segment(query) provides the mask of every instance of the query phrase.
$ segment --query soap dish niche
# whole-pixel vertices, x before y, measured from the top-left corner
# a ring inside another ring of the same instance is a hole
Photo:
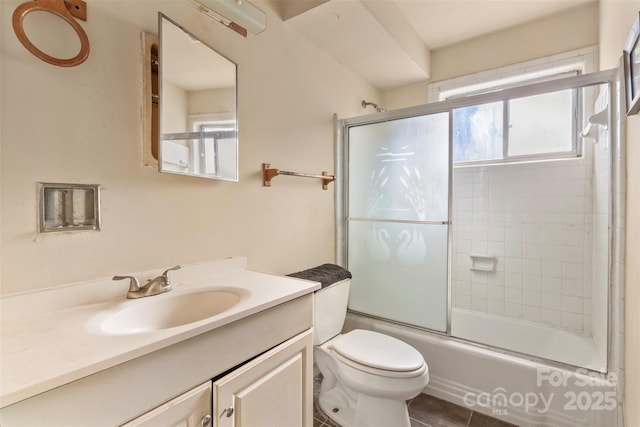
[[[496,268],[496,257],[488,254],[470,254],[471,262],[471,270],[474,271],[495,272]]]
[[[40,201],[39,206],[39,233],[67,231],[100,230],[100,185],[84,184],[39,183]]]

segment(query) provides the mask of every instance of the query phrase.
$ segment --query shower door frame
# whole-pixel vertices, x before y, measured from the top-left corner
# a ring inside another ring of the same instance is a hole
[[[561,362],[506,349],[457,337],[451,334],[452,296],[451,264],[452,256],[452,226],[453,156],[453,109],[522,97],[569,89],[581,89],[589,86],[608,85],[609,125],[610,135],[614,135],[616,129],[612,114],[615,97],[614,93],[617,69],[610,69],[602,71],[537,83],[530,84],[479,94],[389,111],[342,119],[335,115],[334,122],[336,186],[335,191],[336,249],[336,262],[340,265],[348,268],[347,258],[348,250],[348,200],[349,128],[359,126],[447,112],[449,116],[448,214],[447,269],[447,307],[446,332],[413,325],[349,309],[349,312],[429,332],[505,354],[514,355],[564,368],[576,366]],[[610,154],[610,165],[611,177],[609,185],[608,255],[607,308],[607,336],[606,363],[609,371],[612,361],[612,326],[613,305],[611,288],[613,267],[612,253],[614,224],[614,205],[613,188],[614,156]],[[613,155],[613,144],[608,151]],[[576,129],[577,138],[581,129]],[[579,105],[579,114],[583,110]]]

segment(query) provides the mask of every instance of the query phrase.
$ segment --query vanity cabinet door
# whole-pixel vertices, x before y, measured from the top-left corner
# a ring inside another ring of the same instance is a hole
[[[212,393],[211,380],[169,401],[123,425],[123,427],[156,427],[160,426],[173,427],[205,427],[211,425]]]
[[[313,379],[312,360],[313,345],[311,329],[276,347],[213,383],[214,391],[214,425],[221,427],[265,427],[269,426],[288,427],[312,427],[312,383]]]

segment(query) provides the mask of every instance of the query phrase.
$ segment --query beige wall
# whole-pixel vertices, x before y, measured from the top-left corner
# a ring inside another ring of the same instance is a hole
[[[640,373],[640,266],[638,262],[640,256],[640,117],[637,115],[627,120],[627,192],[625,266],[625,367],[626,373],[625,394],[627,426],[640,426]]]
[[[626,219],[625,276],[625,394],[627,426],[640,426],[640,372],[640,266],[638,262],[640,256],[640,118],[637,114],[627,120],[627,200]]]
[[[552,16],[535,20],[527,24],[503,30],[481,37],[431,51],[431,80],[384,91],[381,103],[386,109],[394,109],[427,103],[427,84],[432,81],[440,81],[505,66],[598,44],[598,4],[594,2]]]
[[[247,255],[251,268],[284,274],[334,260],[334,186],[323,192],[320,181],[280,177],[274,178],[272,188],[261,187],[261,162],[269,162],[276,168],[306,172],[334,171],[333,112],[345,117],[361,114],[360,100],[379,97],[378,92],[283,24],[267,2],[255,2],[268,12],[266,32],[245,39],[196,11],[183,1],[89,0],[86,28],[92,46],[88,61],[74,68],[57,68],[35,58],[18,43],[10,23],[12,11],[23,1],[1,1],[1,202],[2,209],[1,252],[2,293],[12,293],[129,272],[234,255]],[[156,32],[158,9],[189,29],[239,65],[240,183],[231,183],[164,174],[142,166],[141,127],[141,84],[140,34],[142,30]],[[103,229],[99,232],[36,235],[36,182],[101,183]],[[53,39],[65,29],[47,25]]]
[[[624,407],[625,415],[625,425],[629,427],[640,426],[640,355],[640,287],[640,266],[638,262],[640,255],[640,147],[640,115],[627,117],[626,126],[626,167],[627,171],[626,188],[625,285],[625,401]],[[622,49],[632,25],[640,10],[640,0],[600,0],[600,47],[601,69],[611,68],[616,66],[622,53]]]
[[[384,91],[382,94],[381,105],[385,108],[389,110],[413,106],[424,104],[428,102],[428,93],[427,86],[429,81],[415,83]]]
[[[432,81],[438,81],[482,71],[598,44],[598,10],[597,3],[588,3],[587,5],[571,9],[565,12],[485,36],[433,51],[431,75]]]
[[[626,379],[625,396],[627,420],[627,426],[640,426],[640,373],[640,323],[640,275],[640,266],[637,262],[640,258],[640,147],[640,119],[637,115],[627,120],[627,214],[626,233],[625,306],[625,359]]]

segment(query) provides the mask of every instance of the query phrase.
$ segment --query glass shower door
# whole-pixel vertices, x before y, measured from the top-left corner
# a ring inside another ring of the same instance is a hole
[[[351,310],[423,328],[447,332],[448,294],[449,189],[450,185],[449,111],[413,117],[351,126],[347,128],[348,181],[347,210],[347,265],[353,275],[349,304]]]

